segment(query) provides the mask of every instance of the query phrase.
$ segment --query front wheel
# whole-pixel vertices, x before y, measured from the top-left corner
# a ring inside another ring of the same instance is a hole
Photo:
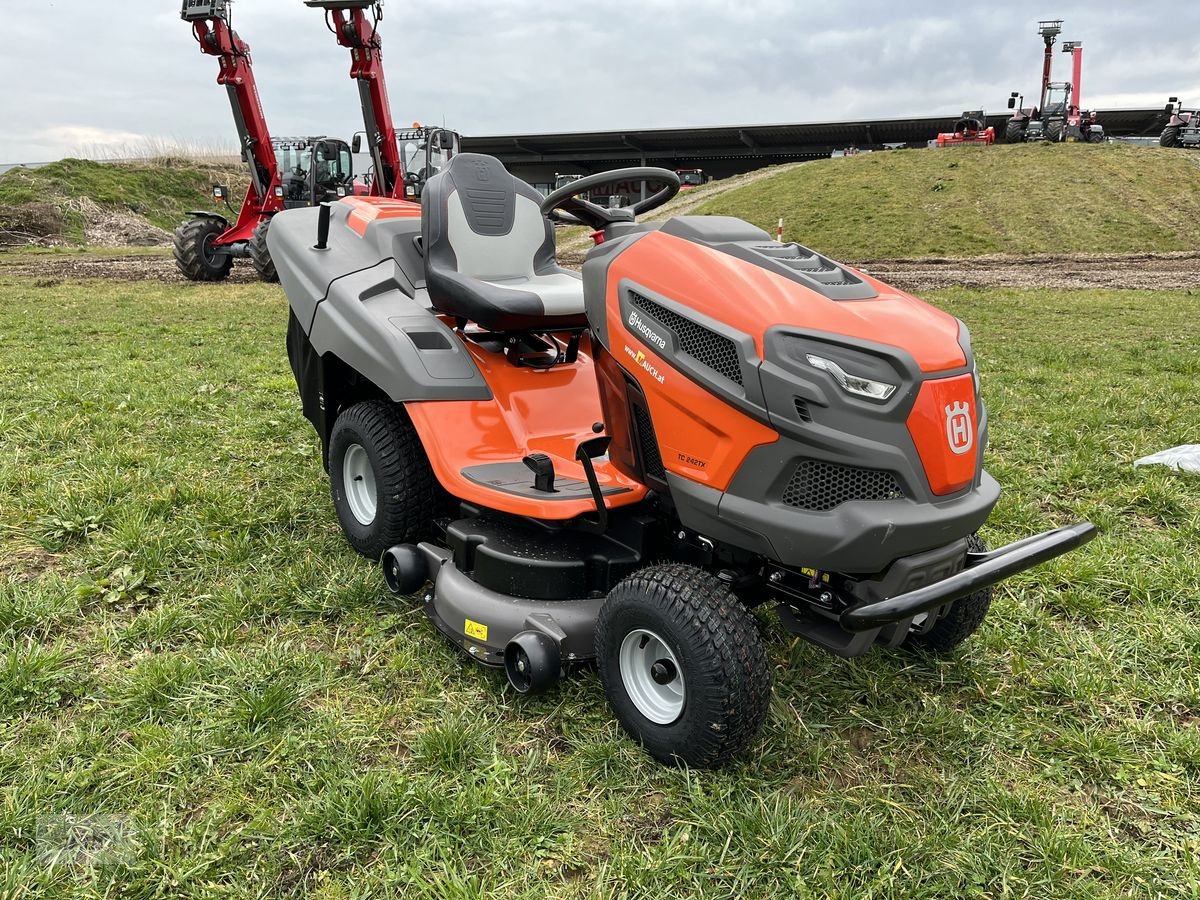
[[[217,282],[227,278],[233,266],[233,259],[228,253],[214,246],[214,241],[227,230],[224,221],[216,216],[198,216],[179,225],[174,235],[174,256],[179,270],[189,280],[199,282]]]
[[[363,556],[378,562],[389,548],[421,539],[433,518],[436,500],[433,474],[418,435],[401,407],[384,401],[366,401],[343,411],[337,418],[329,443],[329,470],[332,496],[337,516],[349,543]]]
[[[262,281],[270,283],[278,283],[279,277],[275,265],[271,257],[267,244],[267,234],[271,222],[271,218],[264,218],[257,226],[249,243],[248,250],[250,259],[257,273]]]
[[[1178,126],[1166,126],[1160,136],[1160,146],[1164,148],[1178,148],[1181,144],[1181,128]]]
[[[1026,131],[1025,121],[1011,120],[1006,124],[1005,135],[1005,139],[1006,143],[1021,143],[1025,141]]]
[[[989,610],[993,596],[993,589],[988,587],[954,602],[946,612],[927,628],[916,624],[901,646],[936,653],[946,652],[960,645],[975,633],[982,624]],[[978,553],[987,552],[987,546],[978,535],[974,534],[968,538],[968,551]]]
[[[680,564],[648,566],[623,580],[610,593],[598,616],[595,645],[600,676],[613,710],[625,731],[661,762],[716,768],[745,747],[757,734],[767,713],[771,688],[770,665],[754,618],[716,577],[700,569]]]

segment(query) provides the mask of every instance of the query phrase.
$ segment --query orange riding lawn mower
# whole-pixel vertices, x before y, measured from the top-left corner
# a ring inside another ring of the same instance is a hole
[[[842,657],[856,657],[877,645],[946,652],[981,626],[997,581],[1083,545],[1096,534],[1092,524],[1069,525],[990,551],[978,535],[1001,491],[982,466],[988,426],[968,330],[958,319],[862,273],[730,216],[679,216],[658,224],[636,221],[680,191],[678,174],[654,167],[605,172],[574,181],[544,198],[489,156],[462,153],[427,182],[420,204],[361,197],[276,214],[267,239],[291,307],[287,347],[305,414],[319,434],[338,519],[351,546],[382,565],[386,583],[397,595],[416,595],[436,628],[478,663],[503,670],[515,692],[534,695],[580,666],[594,665],[622,727],[658,760],[704,767],[723,763],[753,740],[767,712],[772,676],[756,608],[773,605],[782,628]],[[588,226],[596,241],[579,275],[556,264],[553,222]],[[646,181],[662,188],[629,208],[604,208],[578,196],[613,180]]]

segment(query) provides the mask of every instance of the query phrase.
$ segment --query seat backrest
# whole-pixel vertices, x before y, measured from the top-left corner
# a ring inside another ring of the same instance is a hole
[[[438,268],[457,272],[468,277],[490,281],[532,277],[536,274],[556,270],[554,229],[540,211],[541,195],[529,185],[511,175],[497,159],[482,154],[461,153],[452,158],[444,169],[428,181],[422,193],[423,217],[422,227],[427,269]]]

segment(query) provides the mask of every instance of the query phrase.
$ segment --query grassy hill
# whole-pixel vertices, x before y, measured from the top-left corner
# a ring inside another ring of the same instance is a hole
[[[747,219],[774,234],[779,217],[785,218],[785,236],[836,257],[854,259],[1042,253],[1171,251],[1200,247],[1200,154],[1117,145],[1035,144],[935,151],[902,150],[813,162],[725,193],[698,207],[696,213],[732,215]]]
[[[237,161],[223,162],[165,158],[148,162],[108,164],[70,158],[36,169],[17,168],[0,175],[0,231],[17,232],[35,237],[84,243],[89,226],[107,217],[139,218],[151,227],[172,231],[191,209],[211,206],[211,185],[216,182],[237,185],[244,191],[246,175]]]

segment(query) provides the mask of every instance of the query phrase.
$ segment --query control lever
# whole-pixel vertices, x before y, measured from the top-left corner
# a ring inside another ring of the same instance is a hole
[[[587,480],[597,511],[597,521],[584,520],[581,524],[587,530],[602,534],[608,530],[608,509],[594,469],[593,459],[603,456],[607,453],[612,440],[608,435],[583,441],[577,448],[576,457],[584,469]]]
[[[537,453],[524,457],[523,462],[534,474],[534,488],[540,492],[551,493],[555,492],[555,473],[552,459],[547,454]]]

